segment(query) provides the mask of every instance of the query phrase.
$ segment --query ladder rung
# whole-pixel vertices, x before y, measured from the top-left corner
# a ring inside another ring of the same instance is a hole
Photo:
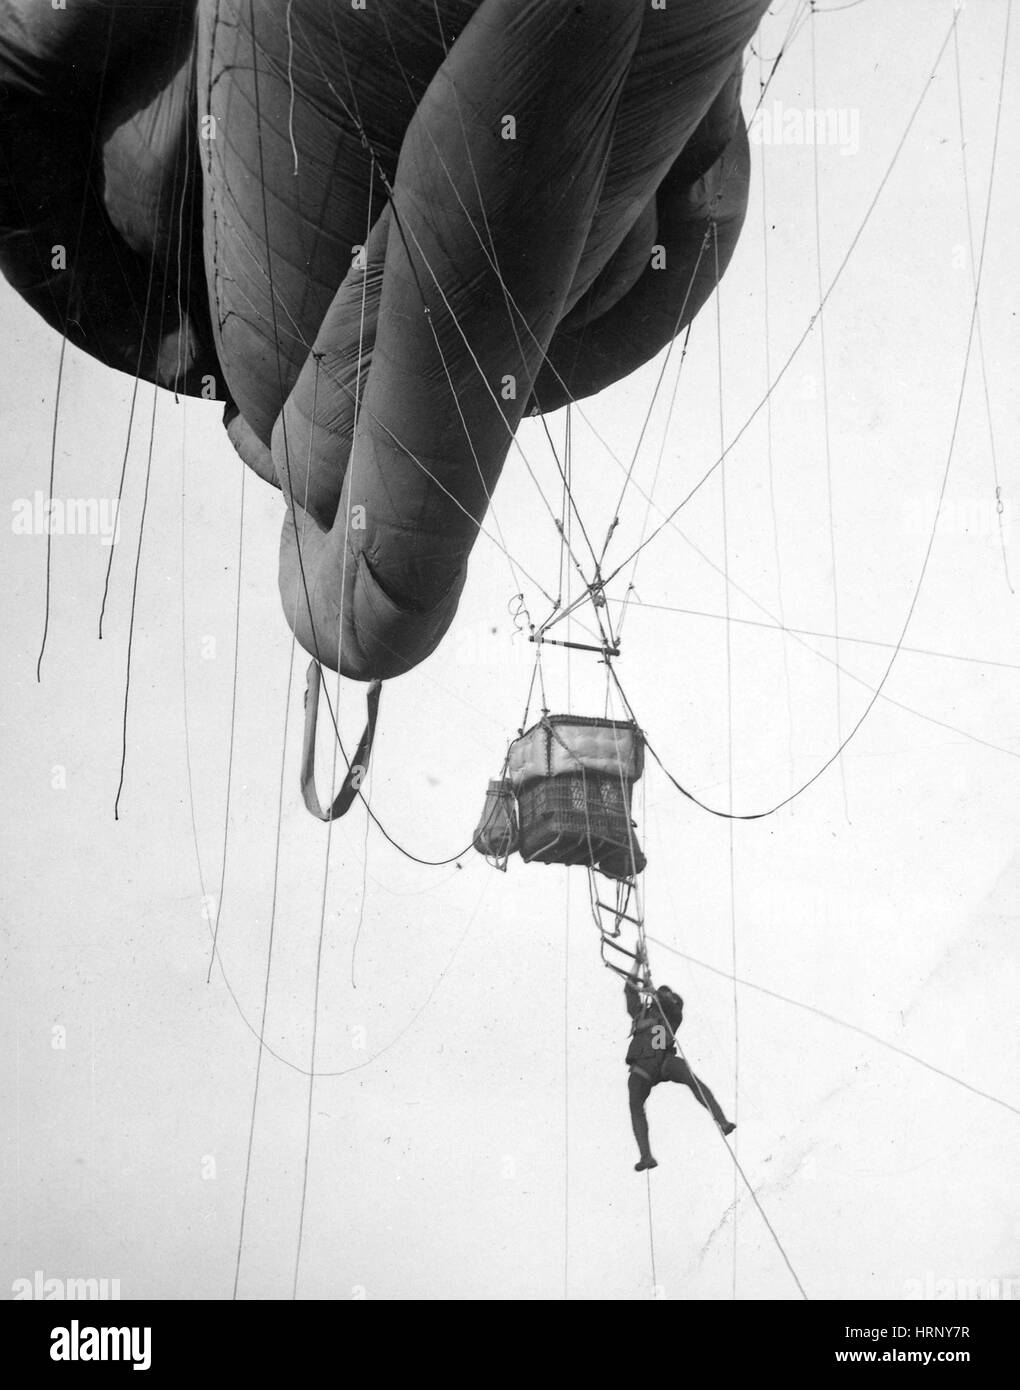
[[[596,906],[606,912],[611,914],[618,920],[623,920],[638,926],[644,925],[641,920],[600,901],[596,899]]]
[[[609,937],[603,936],[602,939],[603,944],[634,960],[638,959],[637,954],[618,944]]]
[[[631,979],[630,974],[624,969],[607,960],[603,960],[604,966],[625,979]]]

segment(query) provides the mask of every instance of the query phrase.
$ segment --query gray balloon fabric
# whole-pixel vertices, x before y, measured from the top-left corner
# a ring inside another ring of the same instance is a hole
[[[552,411],[613,384],[658,353],[704,305],[733,251],[746,208],[750,158],[739,105],[741,56],[767,0],[536,0],[387,0],[324,5],[314,0],[174,0],[142,7],[125,0],[78,0],[63,12],[30,0],[0,0],[0,269],[55,329],[106,364],[178,391],[225,400],[228,432],[246,463],[285,494],[279,580],[285,611],[303,647],[329,667],[366,681],[405,673],[435,649],[454,617],[474,542],[523,413]]]

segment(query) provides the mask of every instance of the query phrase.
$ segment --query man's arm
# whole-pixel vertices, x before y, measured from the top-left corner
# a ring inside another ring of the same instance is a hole
[[[637,960],[624,985],[626,1007],[631,1018],[636,1020],[641,1010],[641,961]]]

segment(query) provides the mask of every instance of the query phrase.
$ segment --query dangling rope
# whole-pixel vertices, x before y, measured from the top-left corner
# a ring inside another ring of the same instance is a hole
[[[727,820],[731,958],[734,976],[737,969],[737,949],[735,861],[733,810],[733,677],[732,628],[730,623],[729,534],[726,461],[719,471],[724,578],[725,612],[726,725],[728,812]],[[719,284],[718,241],[716,232],[713,236],[714,267],[716,276],[715,304],[716,315],[718,417],[720,451],[725,449],[724,381],[722,347],[721,294]],[[734,1124],[739,1120],[740,1064],[739,1001],[735,984],[733,988]],[[736,1301],[737,1285],[739,1192],[737,1172],[733,1171],[733,1236],[731,1298]],[[735,1139],[733,1145],[734,1155],[739,1141]]]
[[[839,667],[840,639],[839,588],[833,493],[833,481],[825,311],[823,287],[819,143],[816,138],[812,143],[816,288],[819,304],[817,315],[819,356],[822,385],[822,410],[832,598],[832,624],[836,662],[835,677],[835,702],[837,743],[843,738],[842,672]],[[811,0],[812,22],[810,26],[810,60],[812,109],[818,111],[816,46],[815,3]],[[841,754],[837,761],[840,777],[845,819],[850,823],[845,763]]]
[[[1015,593],[1010,575],[1003,518],[1004,509],[1000,479],[980,312],[978,312],[976,327],[979,357],[991,460],[996,514],[1005,582],[1011,594]],[[958,32],[953,28],[954,58],[963,185],[968,235],[968,245],[973,291],[976,297],[978,290],[975,273],[975,248],[972,218],[963,104],[962,77]],[[1007,48],[1011,6],[1007,3],[1003,55],[1004,63]]]
[[[64,317],[55,391],[53,421],[51,436],[47,497],[52,501],[56,469],[56,455],[59,415],[69,331],[73,309],[73,298],[69,297]],[[107,29],[99,84],[97,92],[91,132],[90,165],[94,164],[98,153],[103,106],[116,12],[111,10]],[[52,529],[47,526],[46,541],[44,619],[36,667],[36,681],[40,684],[42,664],[47,644],[51,609],[52,569]],[[149,271],[132,404],[132,412],[140,375],[156,257],[155,239],[150,254]],[[91,188],[87,186],[83,194],[75,238],[72,264],[76,265],[81,255],[84,225]],[[162,201],[162,190],[157,205],[157,219]],[[112,546],[108,564],[112,563],[113,550]],[[126,451],[130,441],[130,423],[128,437]]]
[[[808,1295],[773,1224],[769,1219],[754,1188],[733,1149],[727,1142],[721,1127],[717,1125],[717,1130],[734,1167],[760,1215],[803,1299],[808,1302]],[[657,992],[653,992],[651,996],[666,1028],[671,1043],[675,1045],[679,1055],[686,1065],[694,1083],[700,1102],[707,1111],[711,1113],[702,1087],[662,1007]],[[734,1208],[734,1222],[736,1222],[736,1208]]]

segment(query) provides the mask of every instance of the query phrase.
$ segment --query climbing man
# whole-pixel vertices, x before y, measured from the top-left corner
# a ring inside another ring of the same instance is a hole
[[[625,996],[628,1012],[633,1020],[630,1045],[625,1058],[629,1066],[629,1102],[632,1125],[641,1158],[634,1168],[639,1172],[656,1167],[657,1163],[650,1150],[645,1104],[654,1086],[664,1081],[686,1085],[701,1105],[708,1109],[724,1137],[737,1127],[728,1120],[709,1088],[694,1074],[685,1059],[677,1055],[675,1035],[682,1021],[683,1000],[666,985],[653,990],[646,983],[646,963],[639,957],[625,984]]]

